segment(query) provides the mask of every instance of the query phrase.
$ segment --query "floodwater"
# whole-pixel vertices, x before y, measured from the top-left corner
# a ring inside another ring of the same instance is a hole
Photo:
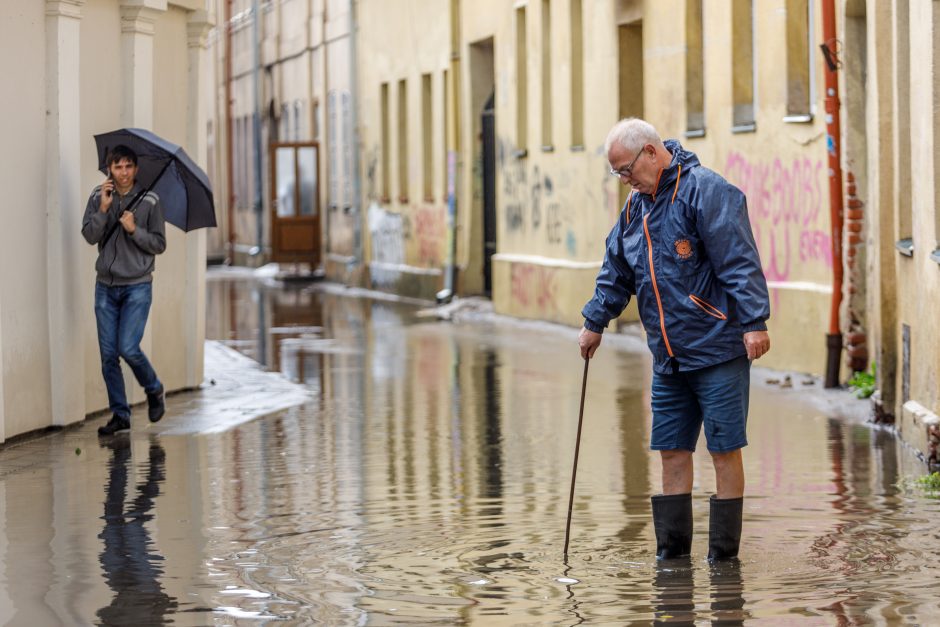
[[[748,479],[741,564],[707,565],[707,500],[715,485],[703,447],[696,453],[695,536],[691,561],[656,564],[649,501],[659,482],[657,461],[649,452],[649,359],[637,341],[610,337],[590,365],[569,559],[562,552],[583,369],[573,330],[480,317],[452,324],[421,315],[419,306],[309,288],[281,289],[258,281],[210,278],[207,333],[311,389],[312,402],[219,433],[155,437],[143,429],[100,445],[91,424],[0,449],[0,621],[17,625],[100,624],[258,625],[263,624],[391,625],[762,624],[777,625],[938,624],[939,501],[929,498],[903,480],[924,470],[890,434],[820,409],[799,377],[788,390],[764,383],[768,373],[755,370],[746,464]]]

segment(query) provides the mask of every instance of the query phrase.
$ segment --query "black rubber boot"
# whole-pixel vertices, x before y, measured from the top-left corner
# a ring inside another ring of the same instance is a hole
[[[692,498],[691,493],[674,495],[655,495],[651,497],[654,526],[657,543],[657,559],[673,559],[690,555],[692,539],[693,522],[692,517]]]
[[[708,560],[728,560],[736,558],[738,554],[742,528],[743,497],[728,499],[719,499],[713,494],[710,499],[709,546]]]

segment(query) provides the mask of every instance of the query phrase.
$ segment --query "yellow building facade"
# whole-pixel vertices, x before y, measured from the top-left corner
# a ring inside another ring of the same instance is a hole
[[[580,326],[580,307],[591,297],[607,234],[617,218],[626,192],[609,173],[603,145],[608,129],[623,116],[645,117],[667,138],[677,138],[704,162],[744,190],[772,297],[771,335],[780,338],[765,363],[778,368],[822,372],[826,357],[825,337],[832,292],[832,269],[821,54],[815,48],[821,36],[819,9],[806,1],[738,2],[533,0],[528,2],[441,2],[361,1],[358,45],[364,65],[359,69],[363,171],[369,173],[363,201],[372,217],[366,234],[383,242],[370,248],[369,267],[392,249],[397,256],[371,276],[372,286],[402,291],[403,284],[443,283],[448,265],[447,153],[456,156],[455,287],[458,294],[489,293],[498,312]],[[818,329],[817,338],[807,337],[807,329]],[[430,285],[416,292],[433,295]]]

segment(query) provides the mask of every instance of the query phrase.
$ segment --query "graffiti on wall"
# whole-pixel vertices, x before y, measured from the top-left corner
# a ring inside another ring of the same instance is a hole
[[[725,170],[726,177],[744,192],[747,198],[750,219],[768,281],[782,281],[803,280],[801,269],[821,268],[828,271],[832,266],[831,241],[828,229],[828,212],[824,211],[824,196],[820,180],[824,172],[822,161],[796,157],[788,167],[781,159],[765,160],[752,160],[740,153],[733,151],[728,154]]]
[[[414,225],[413,236],[416,244],[418,262],[427,266],[437,266],[442,264],[441,256],[442,245],[446,238],[446,233],[444,209],[438,206],[422,206],[417,208],[414,219]]]
[[[542,266],[518,263],[512,263],[511,268],[511,295],[512,301],[522,308],[527,309],[535,308],[541,313],[555,312],[557,308],[556,289],[556,279],[557,269],[553,267]]]
[[[384,210],[376,203],[372,203],[369,208],[368,215],[369,228],[371,239],[371,259],[370,274],[373,285],[377,287],[392,287],[399,279],[405,258],[404,249],[404,233],[402,215]]]
[[[538,164],[531,165],[525,160],[512,157],[512,144],[504,141],[499,143],[498,156],[499,174],[501,178],[501,200],[505,231],[509,236],[528,234],[544,238],[550,245],[564,245],[569,255],[576,255],[577,241],[571,224],[569,203],[564,200],[562,187],[568,188],[565,177],[560,180],[551,174],[542,170]]]

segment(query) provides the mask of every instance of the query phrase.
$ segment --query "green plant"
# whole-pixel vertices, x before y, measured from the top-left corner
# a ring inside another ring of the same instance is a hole
[[[935,493],[940,492],[940,472],[934,472],[930,474],[918,477],[914,480],[917,486],[926,492],[931,492]]]
[[[872,361],[869,371],[860,371],[855,373],[847,383],[855,392],[856,397],[861,399],[870,397],[875,390],[875,381],[876,365]]]

